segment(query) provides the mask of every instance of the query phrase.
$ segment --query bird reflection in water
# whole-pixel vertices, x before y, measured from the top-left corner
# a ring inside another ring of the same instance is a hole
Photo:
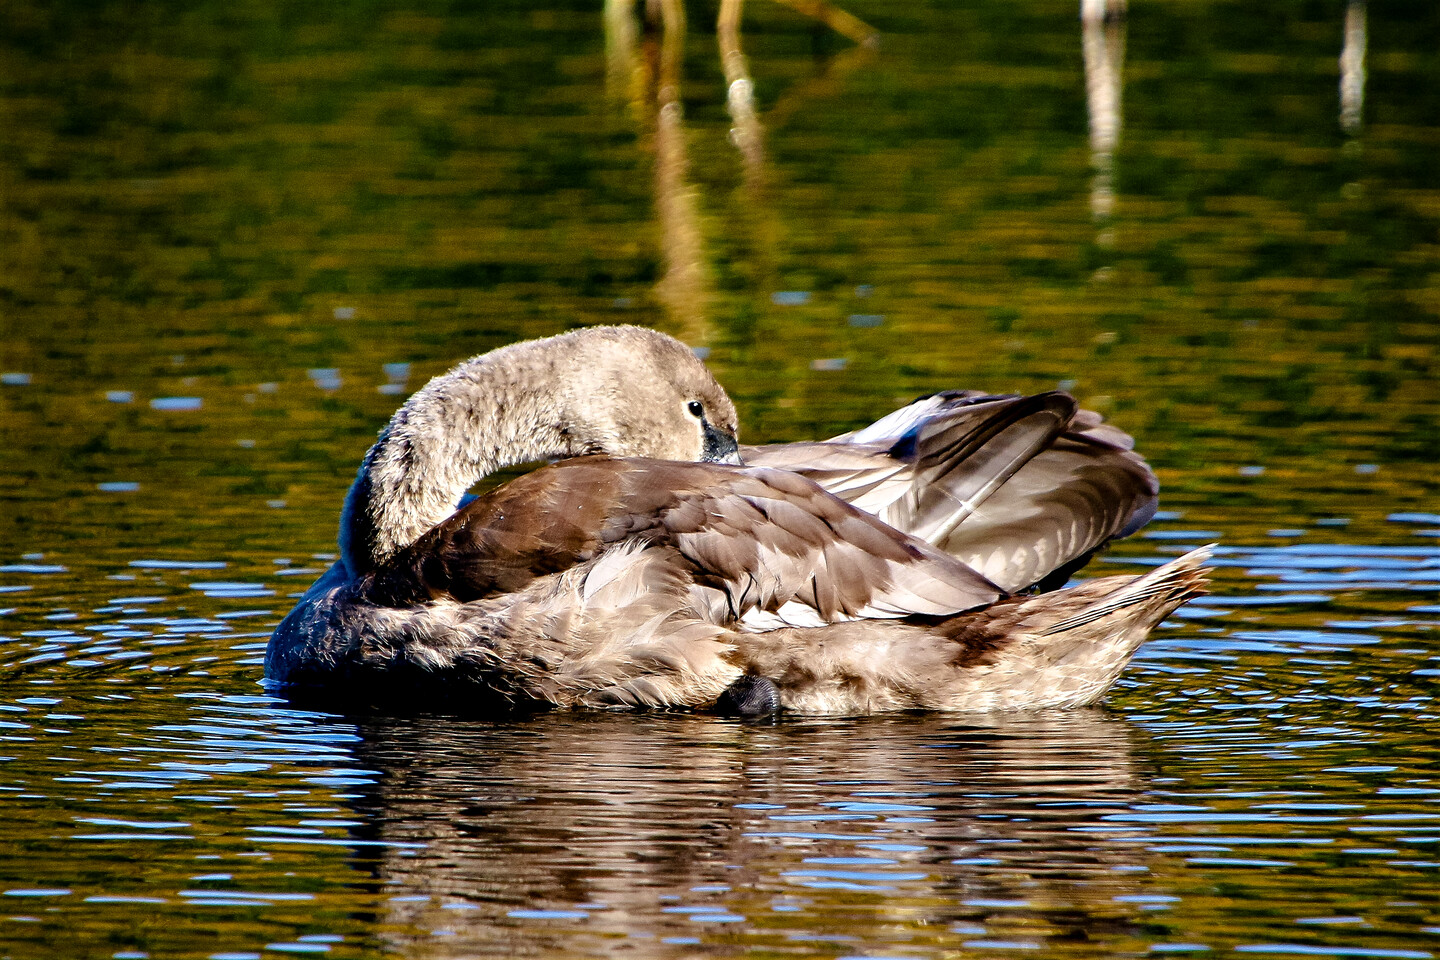
[[[712,935],[755,942],[875,936],[877,919],[908,943],[939,945],[1024,930],[1024,937],[1097,938],[1129,923],[1112,898],[1136,892],[1140,846],[1121,842],[1129,833],[1104,817],[1127,809],[1147,787],[1131,753],[1137,731],[1094,710],[1058,715],[964,719],[911,716],[756,725],[685,716],[544,715],[520,724],[486,724],[441,718],[372,718],[363,722],[359,761],[383,774],[357,805],[357,839],[383,842],[355,854],[388,904],[391,947],[410,949],[442,932],[445,946],[463,954],[597,950],[623,936],[639,956],[670,951],[666,937]]]

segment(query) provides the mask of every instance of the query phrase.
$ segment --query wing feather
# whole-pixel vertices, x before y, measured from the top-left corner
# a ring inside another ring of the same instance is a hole
[[[923,398],[860,431],[821,442],[745,448],[746,463],[784,469],[806,477],[899,530],[926,541],[959,558],[1008,592],[1064,579],[1109,539],[1130,534],[1149,521],[1157,503],[1158,483],[1142,459],[1131,451],[1132,439],[1091,411],[1077,410],[1073,398],[1061,393],[1006,397],[956,391]]]
[[[371,599],[398,604],[437,596],[469,601],[512,591],[540,577],[593,561],[585,587],[589,595],[628,581],[623,552],[666,547],[673,551],[672,565],[699,588],[698,611],[733,622],[755,609],[773,612],[796,602],[811,609],[823,623],[860,617],[942,616],[989,604],[1004,595],[994,584],[936,548],[898,531],[826,492],[812,481],[782,470],[589,456],[561,462],[526,475],[470,503],[375,573]]]

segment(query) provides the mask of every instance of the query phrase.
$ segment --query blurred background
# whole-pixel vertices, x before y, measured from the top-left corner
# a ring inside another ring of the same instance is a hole
[[[789,950],[905,956],[951,950],[1213,950],[1426,958],[1436,951],[1433,736],[1440,513],[1440,8],[1429,2],[1106,0],[591,2],[6,2],[0,9],[0,705],[0,818],[6,955],[218,956],[285,952],[567,953]],[[257,695],[267,633],[333,552],[338,506],[364,451],[403,397],[459,360],[515,340],[603,322],[654,325],[697,347],[738,404],[745,442],[833,436],[934,389],[1068,390],[1134,436],[1164,486],[1158,522],[1093,571],[1125,571],[1219,539],[1216,596],[1156,634],[1101,715],[985,727],[943,718],[802,724],[755,732],[700,718],[545,719],[515,728],[480,728],[441,718],[372,722],[311,715]],[[876,792],[917,797],[924,815],[864,798]],[[807,830],[768,832],[766,812],[807,819]],[[863,837],[815,818],[889,824]],[[699,889],[721,912],[671,910]],[[1411,825],[1374,843],[1363,820]],[[1055,831],[985,826],[1054,816]],[[491,834],[482,824],[497,811],[521,826]],[[629,746],[586,760],[597,736]],[[807,843],[839,862],[805,866]],[[976,854],[986,836],[1016,856]]]
[[[836,434],[919,394],[954,386],[1018,392],[1065,387],[1136,435],[1175,497],[1292,496],[1298,484],[1397,506],[1423,498],[1438,460],[1436,359],[1440,256],[1440,15],[1430,3],[1143,3],[1123,21],[1082,21],[1075,3],[871,3],[846,36],[799,6],[751,0],[733,37],[717,29],[718,5],[577,4],[6,4],[3,176],[4,482],[17,507],[0,529],[20,549],[33,536],[80,536],[65,519],[81,496],[91,525],[128,527],[121,549],[173,540],[204,552],[333,540],[333,512],[366,445],[406,393],[458,360],[513,340],[589,323],[657,325],[700,347],[740,406],[749,442]],[[169,513],[177,497],[194,508],[180,538]],[[1265,468],[1265,481],[1234,483],[1238,467]],[[1340,66],[1360,51],[1347,100]],[[97,483],[139,483],[139,491],[97,491]]]

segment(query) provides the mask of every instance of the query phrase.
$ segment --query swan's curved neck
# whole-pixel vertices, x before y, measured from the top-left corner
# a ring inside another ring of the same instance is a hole
[[[563,400],[537,390],[535,384],[556,384],[553,360],[512,347],[465,363],[430,382],[400,408],[368,452],[346,498],[341,518],[339,540],[341,559],[353,576],[371,571],[453,513],[461,496],[479,479],[505,466],[578,453],[574,440],[563,428]]]

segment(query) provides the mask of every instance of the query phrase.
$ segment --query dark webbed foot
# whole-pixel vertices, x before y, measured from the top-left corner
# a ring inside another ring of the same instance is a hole
[[[737,679],[721,694],[716,703],[716,712],[725,716],[735,716],[743,718],[757,718],[770,716],[779,712],[781,705],[778,689],[772,680],[760,676],[746,675]]]

